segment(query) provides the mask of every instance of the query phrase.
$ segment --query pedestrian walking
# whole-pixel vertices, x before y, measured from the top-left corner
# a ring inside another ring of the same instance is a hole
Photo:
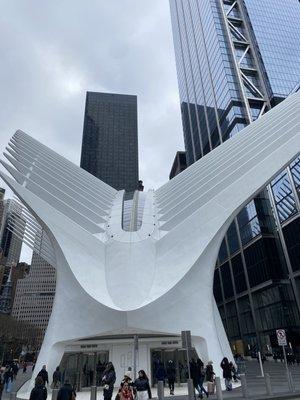
[[[64,383],[59,390],[57,396],[57,400],[75,400],[76,398],[76,394],[74,389],[70,383],[68,379],[66,379]]]
[[[51,385],[53,389],[60,388],[60,387],[62,380],[62,374],[61,374],[59,366],[57,366],[57,367],[53,374],[53,380],[52,385]]]
[[[156,373],[156,377],[157,381],[163,381],[163,382],[165,385],[166,373],[163,363],[160,361],[157,368]]]
[[[23,364],[23,374],[26,373],[27,373],[27,362],[24,361]]]
[[[198,392],[201,399],[203,398],[203,392],[208,398],[208,393],[204,387],[203,385],[205,376],[204,365],[201,359],[199,357],[196,362],[195,369],[196,372],[195,377],[195,388]]]
[[[231,361],[229,364],[231,369],[232,377],[234,381],[235,382],[237,382],[241,379],[238,376],[237,371],[233,363]]]
[[[228,358],[224,357],[220,365],[223,371],[223,377],[225,380],[226,391],[231,391],[232,389],[232,381],[231,383],[232,377],[232,373],[229,361],[228,362]]]
[[[43,365],[42,369],[40,371],[37,376],[37,377],[41,377],[43,379],[44,385],[49,384],[48,373],[46,369],[46,365]]]
[[[7,365],[4,372],[3,378],[4,382],[4,386],[5,392],[10,393],[12,388],[13,376],[13,370],[11,366],[9,365]]]
[[[144,370],[140,370],[138,373],[138,377],[134,382],[134,389],[136,390],[137,396],[137,400],[147,400],[152,398],[151,390],[150,387],[149,380]]]
[[[17,376],[19,369],[19,367],[16,361],[15,360],[12,364],[13,376],[13,380],[15,380]]]
[[[172,360],[169,360],[168,365],[166,371],[167,378],[168,382],[169,389],[170,391],[170,395],[174,395],[174,390],[176,375],[176,370],[174,364]]]
[[[102,382],[104,386],[103,388],[103,392],[104,400],[111,400],[113,392],[114,386],[115,380],[116,382],[116,377],[115,370],[113,364],[109,362],[106,367],[103,374],[102,381]]]
[[[124,382],[119,392],[119,399],[122,400],[133,400],[134,398],[133,391],[130,385],[129,386],[129,382]]]
[[[46,400],[47,398],[47,390],[45,386],[44,382],[41,376],[38,376],[35,381],[35,386],[31,391],[29,400]]]
[[[207,382],[207,390],[208,394],[214,394],[215,390],[215,374],[213,368],[213,362],[211,361],[209,361],[205,369],[205,374],[206,374],[205,378]]]

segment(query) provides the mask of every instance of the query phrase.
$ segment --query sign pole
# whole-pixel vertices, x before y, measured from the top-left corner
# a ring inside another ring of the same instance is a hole
[[[187,354],[187,358],[188,374],[188,378],[191,379],[190,366],[189,352],[189,348],[186,349]]]
[[[188,374],[188,378],[191,379],[190,366],[190,351],[192,347],[191,338],[191,331],[182,331],[181,334],[182,343],[182,347],[186,349],[187,359]]]
[[[293,390],[292,384],[291,380],[290,373],[288,366],[286,354],[285,347],[286,346],[282,345],[282,349],[284,358],[285,365],[286,367],[287,378],[289,387],[292,392]]]
[[[134,349],[133,370],[133,380],[134,382],[137,376],[137,367],[138,349],[138,335],[134,335]]]
[[[264,372],[262,360],[261,353],[262,352],[258,351],[258,355],[259,361],[261,372],[261,376],[264,377]]]

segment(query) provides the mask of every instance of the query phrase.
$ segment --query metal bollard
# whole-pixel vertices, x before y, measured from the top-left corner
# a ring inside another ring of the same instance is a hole
[[[222,390],[220,377],[216,377],[215,379],[216,389],[216,395],[218,400],[223,400],[223,397]]]
[[[52,390],[52,397],[51,398],[52,400],[56,400],[57,398],[58,393],[59,389],[55,388],[53,389]]]
[[[164,381],[158,381],[157,384],[157,396],[159,400],[164,400]]]
[[[17,396],[17,393],[15,392],[10,392],[9,397],[10,400],[16,400]]]
[[[91,389],[90,400],[96,400],[97,396],[97,387],[95,386],[91,386]]]
[[[265,381],[266,391],[267,395],[272,396],[273,396],[272,386],[271,383],[270,374],[266,373],[265,374]]]
[[[190,400],[194,400],[195,398],[195,391],[193,383],[193,380],[191,379],[187,379],[188,396],[188,399]]]
[[[249,395],[248,391],[246,378],[245,374],[241,374],[240,377],[241,381],[242,393],[243,398],[247,398]]]

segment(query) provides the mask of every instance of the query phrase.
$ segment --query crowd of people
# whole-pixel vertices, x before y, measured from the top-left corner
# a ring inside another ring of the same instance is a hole
[[[140,370],[138,373],[138,378],[133,381],[132,372],[129,367],[129,369],[124,376],[119,386],[118,392],[115,400],[133,400],[135,397],[138,400],[147,400],[152,398],[149,380],[144,370]],[[53,374],[51,386],[52,389],[58,389],[57,400],[76,400],[76,392],[74,388],[66,378],[62,384],[62,374],[58,366]],[[49,384],[49,379],[45,364],[37,375],[35,381],[35,387],[32,389],[29,400],[46,400],[47,396],[47,387]],[[103,388],[103,396],[104,400],[111,400],[113,395],[116,379],[116,375],[114,367],[112,363],[108,362],[103,372],[100,383]]]
[[[119,386],[118,392],[115,400],[133,400],[135,397],[138,400],[147,400],[152,398],[149,380],[144,370],[139,370],[137,379],[133,379],[131,368],[125,374]],[[111,400],[116,379],[115,369],[111,361],[107,366],[105,370],[102,378],[103,390],[103,394],[104,400]]]
[[[132,372],[129,367],[119,386],[115,400],[147,400],[152,398],[149,380],[144,370],[139,370],[137,380],[132,376]],[[215,392],[215,375],[212,361],[208,362],[206,367],[200,358],[196,360],[192,359],[189,365],[190,376],[199,398],[207,397]],[[76,395],[75,388],[71,384],[69,380],[65,379],[58,366],[53,374],[52,378],[51,389],[58,389],[57,400],[76,400]],[[170,395],[174,395],[176,376],[176,369],[173,361],[170,359],[166,366],[160,361],[156,367],[154,377],[156,381],[161,381],[168,384]],[[114,365],[109,361],[101,373],[100,385],[103,387],[103,394],[104,400],[111,400],[113,395],[116,379],[116,375]],[[27,365],[19,366],[17,362],[13,362],[7,365],[0,375],[0,400],[2,391],[10,392],[12,384],[16,377],[21,366],[24,374],[27,370]],[[35,381],[35,386],[32,390],[30,396],[30,400],[47,400],[47,388],[49,385],[49,377],[45,364],[37,375]],[[234,364],[224,357],[220,365],[223,371],[223,377],[225,381],[226,390],[232,390],[232,380],[236,381],[239,379]],[[206,382],[206,387],[203,386]]]
[[[207,398],[215,392],[215,373],[213,367],[213,362],[209,361],[206,366],[204,364],[200,358],[196,359],[198,360],[192,359],[189,365],[190,372],[190,376],[192,380],[195,391],[198,392],[198,397],[202,399],[204,394]],[[174,386],[176,378],[176,370],[173,361],[169,360],[168,364],[166,369],[161,361],[156,370],[155,377],[157,381],[163,381],[167,380],[170,392],[170,395],[174,395]],[[225,382],[226,391],[232,390],[232,381],[237,382],[239,379],[235,365],[226,358],[224,358],[220,365],[222,369]],[[206,388],[204,385],[206,382]]]
[[[12,362],[8,364],[3,368],[1,368],[0,373],[0,400],[1,400],[3,390],[4,391],[8,393],[11,392],[12,388],[13,381],[15,380],[19,370],[19,366],[17,362],[16,361],[12,361]]]
[[[213,362],[209,361],[205,367],[204,364],[200,358],[196,360],[192,359],[189,365],[190,375],[195,389],[198,393],[199,398],[203,398],[203,394],[207,396],[214,393],[215,383],[215,374],[213,368]],[[163,381],[163,382],[167,381],[170,392],[170,395],[174,395],[174,389],[176,378],[176,369],[173,361],[169,360],[166,369],[161,361],[159,362],[155,373],[155,377],[156,381]],[[204,387],[204,382],[206,382],[207,388]],[[187,372],[186,379],[188,376],[188,368]]]

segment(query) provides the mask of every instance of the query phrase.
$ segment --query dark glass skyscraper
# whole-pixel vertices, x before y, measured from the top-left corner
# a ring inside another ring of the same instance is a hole
[[[188,165],[190,165],[259,117],[283,99],[296,87],[300,77],[300,4],[298,0],[170,0],[172,23],[185,145]],[[300,203],[299,199],[300,185],[300,159],[298,158],[284,171],[256,198],[247,205],[232,223],[222,243],[215,271],[214,292],[219,310],[234,351],[244,353],[255,351],[259,347],[265,353],[276,347],[275,329],[284,328],[288,331],[288,338],[294,347],[300,346]]]
[[[87,92],[83,133],[81,160],[80,166],[84,169],[103,181],[118,190],[124,189],[128,192],[132,192],[137,189],[138,181],[138,147],[137,124],[137,97],[132,95],[115,94],[92,92]]]

